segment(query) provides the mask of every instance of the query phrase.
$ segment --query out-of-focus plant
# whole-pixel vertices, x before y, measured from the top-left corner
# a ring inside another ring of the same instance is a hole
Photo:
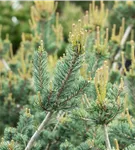
[[[125,26],[126,27],[130,25],[133,25],[134,27],[134,19],[135,7],[135,3],[133,1],[119,2],[117,1],[109,14],[109,18],[108,22],[111,28],[114,25],[112,24],[117,24],[116,30],[116,34],[118,32],[120,24],[121,24],[121,19],[124,18],[125,18],[126,21]]]
[[[100,6],[99,8],[96,4],[95,6],[95,1],[91,1],[93,2],[89,4],[89,11],[86,11],[86,15],[84,16],[84,20],[83,24],[84,22],[84,26],[87,30],[88,29],[94,30],[95,28],[95,27],[99,26],[101,28],[105,26],[107,22],[106,22],[108,15],[108,9],[104,7],[106,6],[104,5],[103,1],[100,2]]]
[[[29,20],[30,25],[33,33],[34,39],[33,39],[35,43],[36,49],[39,45],[38,41],[39,42],[42,39],[44,42],[44,47],[45,47],[47,52],[50,53],[57,53],[57,51],[61,49],[63,44],[63,29],[59,22],[59,14],[57,13],[55,13],[57,7],[57,3],[53,1],[35,1],[35,5],[31,7],[31,20]]]
[[[71,3],[67,1],[68,2],[65,2],[61,13],[60,20],[60,21],[62,25],[64,30],[63,31],[65,40],[67,41],[68,39],[69,32],[71,32],[71,28],[72,24],[77,22],[78,20],[82,18],[83,14],[81,7],[77,7],[76,5]]]
[[[30,6],[31,6],[33,2],[10,2],[2,1],[0,5],[0,24],[3,25],[2,36],[2,38],[5,38],[7,33],[10,35],[10,39],[13,44],[13,48],[14,52],[16,52],[19,46],[19,44],[21,40],[21,36],[22,32],[30,32],[29,25],[27,20],[29,19],[30,15]],[[5,17],[6,15],[6,19]],[[17,36],[14,36],[15,35]]]

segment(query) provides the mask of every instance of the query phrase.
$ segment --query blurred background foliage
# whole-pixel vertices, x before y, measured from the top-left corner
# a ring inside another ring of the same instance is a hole
[[[28,2],[24,1],[19,2],[11,1],[13,2],[6,1],[8,2],[2,2],[1,0],[0,5],[0,23],[2,26],[2,38],[5,39],[8,32],[9,36],[10,34],[9,38],[11,42],[13,45],[13,50],[15,54],[21,42],[21,36],[23,32],[28,33],[32,32],[31,31],[28,20],[30,19],[30,9],[33,4],[32,0]],[[70,2],[66,1],[62,1],[58,2],[57,12],[61,13],[60,14],[60,21],[64,29],[64,39],[67,43],[68,39],[68,33],[70,32],[70,28],[73,22],[79,21],[77,20],[81,18],[82,18],[83,14],[84,11],[88,10],[89,6],[89,2],[78,1],[74,2],[75,1]],[[109,9],[113,7],[113,0],[112,2],[108,2],[106,1],[105,3],[106,5]],[[96,5],[99,5],[100,2],[99,3],[97,0]],[[121,20],[118,20],[118,22],[121,22]]]
[[[1,0],[0,5],[0,23],[2,26],[2,38],[5,38],[7,33],[10,35],[10,39],[13,44],[13,48],[15,53],[18,48],[19,44],[21,40],[21,36],[22,32],[26,32],[30,33],[30,30],[28,21],[30,17],[30,7],[31,7],[33,2],[9,2],[11,1],[2,2]]]

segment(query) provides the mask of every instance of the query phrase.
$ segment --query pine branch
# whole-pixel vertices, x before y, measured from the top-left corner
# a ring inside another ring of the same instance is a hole
[[[52,132],[54,132],[57,128],[60,122],[60,118],[64,116],[65,114],[65,112],[59,111],[58,115],[57,116],[58,120],[53,129]]]
[[[48,112],[45,118],[40,125],[31,138],[28,143],[25,149],[26,150],[30,150],[32,147],[34,143],[39,136],[45,126],[51,118],[51,117],[53,113],[52,112]]]
[[[107,125],[105,123],[103,127],[104,127],[104,132],[106,145],[107,150],[111,150],[111,147],[109,138],[107,129]]]
[[[62,104],[65,104],[69,101],[74,97],[75,97],[84,90],[85,86],[86,88],[89,82],[85,82],[84,85],[73,94],[64,101],[63,100]]]
[[[75,54],[71,63],[71,65],[68,71],[67,75],[64,80],[61,87],[58,92],[57,97],[57,99],[58,99],[62,92],[65,86],[65,85],[69,78],[74,68],[75,62],[76,64],[76,59],[78,58],[78,54]],[[56,101],[57,101],[58,100],[56,100]]]
[[[47,64],[47,53],[44,51],[36,51],[34,54],[34,79],[36,90],[40,92],[42,95],[45,91],[46,94],[48,86],[48,82],[49,78],[48,79]]]
[[[54,132],[57,128],[60,122],[60,118],[64,116],[65,114],[65,112],[59,111],[58,115],[57,116],[58,120],[53,129],[52,132]],[[52,142],[49,142],[45,148],[45,150],[49,150],[50,146],[51,146]]]
[[[59,61],[56,72],[54,82],[54,88],[56,88],[48,94],[50,95],[47,94],[48,88],[48,77],[46,73],[46,66],[47,62],[46,60],[47,56],[45,52],[43,51],[39,51],[35,52],[34,59],[34,74],[35,84],[37,91],[40,91],[44,98],[43,101],[47,99],[45,108],[49,109],[49,106],[52,111],[49,111],[46,117],[41,124],[37,130],[33,135],[28,143],[26,148],[24,149],[26,150],[30,150],[32,147],[35,141],[39,136],[42,131],[43,128],[49,120],[50,120],[53,113],[56,108],[58,109],[60,106],[58,105],[57,104],[58,99],[62,96],[61,95],[63,96],[62,100],[66,98],[67,97],[67,93],[66,94],[63,92],[67,92],[66,89],[67,91],[67,87],[72,89],[75,90],[76,90],[75,86],[76,76],[78,73],[81,66],[82,58],[82,54],[81,57],[77,51],[75,53],[72,49],[72,47],[70,47],[70,49],[65,57],[63,62]],[[72,95],[69,100],[78,95],[82,90],[82,88],[77,91],[76,91],[75,95]],[[56,98],[55,96],[53,97],[54,94],[56,94]],[[61,100],[60,104],[61,106],[62,101]],[[70,107],[66,106],[68,108],[72,107],[70,105]],[[44,96],[49,95],[45,98]],[[83,89],[85,87],[84,85]],[[62,107],[65,108],[65,106]],[[55,101],[56,103],[53,102]],[[74,85],[73,83],[74,81]]]
[[[83,56],[83,55],[78,52],[79,51],[72,49],[74,48],[70,46],[68,50],[67,51],[66,56],[65,56],[60,60],[59,60],[57,64],[55,73],[54,77],[53,86],[53,91],[50,92],[48,98],[48,103],[50,106],[52,101],[53,102],[52,106],[53,108],[58,110],[66,108],[71,108],[66,106],[65,107],[66,102],[70,101],[75,97],[82,92],[85,87],[85,86],[83,87],[84,84],[83,83],[79,81],[79,70],[82,64]],[[79,88],[75,88],[78,87],[79,85]],[[47,108],[49,107],[47,106],[46,106]],[[80,85],[81,84],[83,85]],[[72,93],[74,94],[71,94]]]

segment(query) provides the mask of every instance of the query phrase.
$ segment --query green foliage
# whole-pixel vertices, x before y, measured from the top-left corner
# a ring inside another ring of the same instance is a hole
[[[49,83],[48,79],[49,79],[47,72],[47,55],[46,51],[43,50],[43,51],[39,49],[39,50],[34,53],[34,77],[36,90],[40,92],[42,95],[44,92],[45,96],[47,93],[46,93],[48,85],[48,81]]]
[[[56,11],[57,4],[52,1],[35,1],[31,9],[31,17],[29,21],[31,30],[31,34],[27,33],[22,33],[22,40],[18,52],[14,56],[11,47],[11,43],[8,39],[4,40],[1,37],[0,46],[0,52],[1,56],[0,61],[0,120],[2,120],[0,124],[1,134],[2,139],[0,145],[0,150],[55,150],[121,150],[134,149],[135,124],[134,117],[134,72],[135,68],[134,43],[129,41],[121,45],[121,43],[125,31],[124,26],[124,19],[118,35],[114,27],[109,38],[108,29],[105,29],[107,22],[112,25],[113,20],[109,20],[101,21],[107,13],[103,2],[99,3],[93,1],[90,5],[90,10],[83,16],[81,8],[69,2],[65,2],[60,15]],[[132,17],[134,10],[134,3],[130,3],[124,4],[120,2],[114,6],[109,14],[109,19],[114,17],[120,21],[123,15],[127,18],[126,26],[134,23]],[[16,15],[19,20],[24,20],[28,17],[22,15],[23,11],[19,13],[16,10]],[[121,59],[120,51],[123,49],[127,53],[125,60]],[[57,55],[61,50],[65,52],[62,57],[58,58]],[[127,60],[131,61],[128,67],[125,65]],[[69,42],[65,43],[63,39],[67,41],[69,33]],[[20,4],[28,4],[25,2],[20,2]],[[132,41],[134,39],[132,31]],[[79,18],[83,19],[76,22]],[[131,15],[128,19],[127,15]],[[64,38],[63,35],[63,28],[64,30]],[[118,59],[115,58],[119,55]],[[28,31],[26,26],[26,32]],[[130,39],[128,36],[126,39]]]
[[[30,16],[29,9],[32,4],[32,2],[21,2],[17,3],[7,2],[1,2],[0,9],[1,14],[0,19],[0,24],[1,24],[3,29],[2,32],[2,37],[5,38],[7,33],[11,35],[10,36],[11,41],[13,44],[14,51],[16,51],[18,49],[20,41],[21,41],[21,36],[22,32],[30,32],[29,25],[27,20],[28,20]],[[14,17],[14,20],[17,20],[17,22],[12,20]],[[14,9],[14,7],[16,7],[19,9]],[[4,17],[5,15],[6,17],[6,18]],[[17,36],[14,36],[15,35]]]
[[[8,125],[15,126],[19,116],[20,109],[22,109],[23,105],[27,104],[30,96],[33,92],[32,88],[31,87],[30,82],[29,80],[20,78],[16,75],[12,75],[12,77],[8,78],[8,76],[6,75],[1,79],[3,79],[1,83],[1,87],[2,87],[0,95],[0,100],[1,98],[0,105],[1,105],[0,107],[1,111],[0,116],[1,121],[4,117],[3,124],[1,124],[1,130],[0,132],[3,133],[4,125]]]
[[[67,29],[63,31],[64,33],[64,37],[66,40],[67,42],[68,38],[69,32],[71,32],[71,28],[72,24],[77,22],[78,20],[82,18],[83,15],[81,7],[77,7],[76,5],[69,3],[71,2],[66,1],[65,4],[62,5],[64,5],[62,11],[61,19],[61,23],[64,29]]]
[[[117,33],[119,29],[119,27],[121,24],[121,19],[124,18],[125,18],[126,22],[126,28],[128,25],[132,25],[130,24],[134,25],[134,15],[133,15],[135,11],[135,3],[133,2],[129,3],[131,2],[120,2],[116,3],[112,9],[112,10],[109,16],[109,23],[110,27],[114,26],[112,25],[115,24],[117,25]]]
[[[41,93],[41,98],[39,103],[44,110],[50,110],[48,111],[57,110],[66,109],[76,105],[77,104],[76,99],[80,95],[87,85],[87,82],[79,77],[79,70],[81,66],[82,62],[83,56],[82,54],[79,54],[78,50],[74,48],[73,50],[71,46],[68,47],[66,55],[63,58],[57,62],[56,68],[54,72],[54,77],[50,84],[51,84],[49,88],[48,84],[49,86],[49,80],[47,72],[47,66],[46,68],[47,62],[47,55],[42,46],[40,47],[38,51],[35,52],[34,59],[34,76],[36,89]],[[70,89],[69,91],[67,90]]]

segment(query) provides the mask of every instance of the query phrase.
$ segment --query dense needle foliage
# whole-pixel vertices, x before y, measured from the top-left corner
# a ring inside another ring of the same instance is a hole
[[[3,40],[2,29],[0,25],[0,138],[1,136],[0,150],[92,150],[135,150],[135,86],[135,68],[134,17],[135,3],[131,1],[123,2],[90,2],[88,10],[84,13],[79,6],[69,2],[65,2],[43,1],[35,1],[31,3],[29,19],[29,33],[22,33],[20,45],[16,54],[13,54],[13,46],[8,35]],[[107,10],[110,5],[111,3],[111,10]],[[60,13],[55,11],[60,9]],[[69,10],[73,8],[73,12]],[[60,7],[63,3],[63,8]]]

